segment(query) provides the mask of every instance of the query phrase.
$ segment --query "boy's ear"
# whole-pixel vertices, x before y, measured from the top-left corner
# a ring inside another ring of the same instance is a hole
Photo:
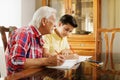
[[[58,26],[62,26],[62,23],[60,22],[59,21]]]

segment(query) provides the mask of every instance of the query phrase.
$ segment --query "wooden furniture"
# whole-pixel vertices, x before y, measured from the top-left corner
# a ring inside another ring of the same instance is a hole
[[[98,41],[99,36],[97,32],[98,32],[98,29],[100,25],[100,10],[101,0],[89,0],[88,2],[86,1],[85,3],[85,0],[57,0],[59,1],[55,0],[42,0],[43,5],[47,5],[52,7],[56,9],[57,9],[58,12],[57,15],[58,20],[63,14],[70,14],[74,16],[77,20],[77,21],[81,21],[86,19],[78,19],[80,18],[84,17],[82,16],[85,15],[87,16],[87,12],[86,12],[85,12],[87,10],[91,12],[88,12],[89,13],[91,14],[92,21],[93,25],[92,28],[93,26],[93,31],[90,35],[86,34],[76,34],[78,32],[74,32],[76,33],[69,36],[69,39],[68,39],[71,46],[75,51],[77,53],[81,55],[81,54],[84,55],[92,55],[96,61],[98,59],[100,54],[99,54],[98,50],[99,52],[98,47],[99,41]],[[80,22],[78,22],[78,29],[77,27],[76,31],[82,27],[85,27],[85,22],[84,23]],[[77,3],[80,3],[81,5],[82,6],[78,6]],[[86,9],[84,12],[82,9]],[[83,13],[81,13],[80,14],[81,10]],[[87,51],[90,50],[90,53]],[[91,10],[88,9],[89,7]],[[79,44],[76,46],[74,45]],[[84,13],[86,13],[84,15],[83,12]],[[83,50],[84,47],[84,52]],[[84,25],[82,25],[83,23]],[[78,40],[75,40],[76,39]],[[75,41],[77,42],[74,42]],[[81,48],[78,48],[79,47]]]
[[[16,29],[16,27],[14,26],[9,26],[8,28],[3,26],[0,26],[0,31],[3,44],[4,48],[4,51],[6,49],[7,45],[7,40],[8,38],[6,33],[8,32],[9,36],[10,35],[12,31]]]
[[[67,79],[72,80],[76,80],[72,78],[77,69],[80,65],[81,64],[78,64],[76,65],[71,69],[67,71],[71,71],[71,74],[66,74],[68,75],[64,74],[65,72],[64,71],[66,70],[62,70],[58,71],[57,69],[41,68],[30,68],[17,73],[10,75],[6,77],[5,76],[5,80],[14,80],[23,79],[24,80],[25,78],[29,78],[29,80],[32,80],[34,77],[34,80],[41,80],[37,78],[40,78],[41,75],[45,77],[45,75],[52,77],[56,80],[56,79],[59,80],[69,80]],[[44,80],[48,80],[50,79],[46,79]]]
[[[103,80],[119,80],[120,78],[120,77],[117,78],[119,79],[115,78],[115,76],[120,76],[120,71],[119,66],[120,68],[120,63],[119,61],[115,61],[115,59],[119,57],[116,56],[119,56],[120,51],[118,50],[119,51],[114,50],[115,48],[113,47],[119,46],[119,43],[115,43],[116,41],[120,41],[119,38],[120,40],[119,35],[120,37],[120,28],[114,28],[110,29],[98,29],[98,31],[101,35],[101,37],[102,45],[100,45],[102,48],[102,56],[103,54],[105,59],[102,59],[103,65],[104,66],[97,66],[97,69],[96,69],[98,72],[98,79]],[[108,76],[107,78],[104,76]]]
[[[95,58],[95,37],[94,37],[91,35],[83,35],[85,36],[79,35],[71,35],[68,37],[68,41],[72,50],[75,52],[73,53],[76,53],[80,55],[84,55],[85,57],[85,55],[88,56],[93,56],[94,60]]]
[[[27,69],[18,73],[12,74],[14,75],[10,75],[6,77],[5,76],[5,80],[16,80],[29,77],[42,70],[42,68],[38,68],[40,69]]]
[[[101,11],[101,0],[42,0],[43,5],[51,6],[52,7],[56,9],[57,9],[58,13],[57,11],[57,19],[59,20],[60,17],[64,14],[69,14],[73,15],[76,19],[78,23],[78,28],[75,29],[74,32],[75,30],[74,34],[70,35],[68,38],[68,40],[72,49],[74,50],[74,52],[79,54],[80,55],[88,55],[93,56],[93,59],[96,60],[100,60],[100,50],[101,48],[99,46],[101,42],[98,40],[100,40],[99,37],[98,29],[101,25],[101,19],[100,21],[101,14],[100,9]],[[80,34],[78,33],[82,33],[80,32],[85,30],[87,30],[93,32],[90,34]],[[95,79],[96,77],[96,72],[94,69],[93,74],[93,80],[97,80]],[[90,27],[90,26],[89,26],[85,24],[90,24],[91,28]],[[90,28],[89,30],[88,28],[89,28]],[[91,30],[90,29],[91,29],[93,29]]]
[[[3,43],[3,48],[4,48],[4,51],[3,52],[4,52],[7,46],[7,40],[9,35],[9,37],[12,31],[15,30],[16,28],[15,26],[9,26],[8,28],[3,26],[0,26],[0,34],[1,34],[1,38]],[[2,65],[4,68],[3,68],[3,71],[6,71],[6,69],[5,69],[6,67],[5,66],[7,66],[5,65],[6,63],[5,63],[5,60],[3,60],[1,64],[4,64]],[[7,73],[2,73],[0,74],[2,76],[2,75],[6,75]],[[5,55],[4,54],[2,54],[2,57],[4,57],[4,58],[1,58],[4,59],[5,58]],[[8,35],[7,34],[8,33]],[[2,52],[2,51],[1,51]]]

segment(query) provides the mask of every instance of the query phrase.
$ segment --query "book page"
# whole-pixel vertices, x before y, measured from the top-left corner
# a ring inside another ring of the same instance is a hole
[[[93,57],[91,56],[79,56],[79,58],[77,59],[71,59],[65,60],[65,62],[60,66],[47,66],[47,68],[51,68],[62,69],[70,69],[76,64],[86,60],[89,58]]]
[[[92,56],[79,56],[79,59],[77,61],[78,63],[86,60],[90,58],[92,58]]]
[[[73,60],[65,60],[65,62],[60,66],[47,66],[47,68],[51,68],[62,69],[69,69],[73,67],[77,62],[77,60],[75,59],[71,59]]]

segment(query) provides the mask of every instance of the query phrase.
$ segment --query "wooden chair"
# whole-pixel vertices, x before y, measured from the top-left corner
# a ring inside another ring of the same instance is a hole
[[[116,79],[116,76],[120,76],[120,69],[118,70],[117,71],[116,64],[119,68],[120,66],[120,62],[116,62],[114,61],[115,57],[114,57],[116,53],[115,50],[113,52],[113,49],[115,49],[114,46],[115,48],[115,43],[116,39],[118,39],[120,35],[118,36],[116,35],[120,33],[120,28],[114,28],[112,29],[99,29],[98,31],[101,35],[102,39],[101,37],[102,44],[101,47],[105,47],[105,57],[104,58],[106,59],[102,59],[103,65],[104,66],[97,66],[99,65],[95,66],[98,67],[96,69],[98,73],[98,77],[99,76],[97,80],[120,80],[120,77]],[[100,54],[104,55],[103,51],[104,53],[103,49],[101,52],[103,52]],[[120,49],[119,52],[116,54],[120,55]],[[119,44],[119,42],[118,43],[116,46],[120,45]],[[120,41],[120,40],[118,40],[116,41]]]
[[[0,60],[0,64],[1,64],[0,69],[2,69],[0,70],[0,76],[3,77],[7,75],[7,71],[6,71],[5,55],[4,52],[7,46],[7,34],[6,34],[8,32],[9,36],[13,30],[15,30],[16,28],[15,26],[9,26],[9,28],[3,26],[0,26],[0,33],[1,33],[1,38],[3,43],[3,47],[1,47],[1,49],[0,49],[0,58],[1,60]],[[2,70],[2,71],[1,71]]]
[[[9,35],[10,35],[12,31],[16,29],[18,27],[13,26],[9,26],[9,28],[2,26],[0,26],[0,31],[3,44],[4,48],[4,51],[6,49],[7,45],[7,37],[6,33],[7,31]]]

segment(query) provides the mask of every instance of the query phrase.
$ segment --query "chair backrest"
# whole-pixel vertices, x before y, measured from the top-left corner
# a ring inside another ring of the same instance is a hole
[[[7,37],[11,34],[12,31],[16,29],[16,27],[14,26],[9,26],[8,28],[3,26],[0,26],[0,30],[2,42],[3,42],[4,50],[3,47],[0,47],[0,66],[1,64],[0,69],[0,75],[1,77],[5,77],[7,75],[6,66],[5,60],[5,56],[4,52],[7,46],[7,40],[8,38]],[[6,33],[8,33],[8,36],[7,35]]]
[[[120,32],[120,28],[114,28],[112,29],[101,29],[97,30],[102,34],[103,34],[104,38],[102,40],[104,39],[105,43],[105,60],[103,68],[105,70],[107,70],[107,67],[109,63],[108,62],[110,61],[110,67],[109,65],[110,69],[110,70],[115,71],[115,65],[113,59],[114,61],[113,57],[113,53],[114,55],[113,50],[113,44],[115,43],[115,39],[119,38],[118,37],[117,35],[116,37],[116,33]],[[119,43],[118,42],[118,44],[119,44]],[[118,46],[118,45],[117,44],[117,46]],[[109,59],[110,59],[111,60],[109,60]]]
[[[13,30],[17,29],[17,27],[13,26],[9,26],[8,28],[3,26],[0,26],[0,30],[2,41],[3,42],[4,50],[6,49],[7,45],[7,37],[6,32],[8,32],[9,36]]]

